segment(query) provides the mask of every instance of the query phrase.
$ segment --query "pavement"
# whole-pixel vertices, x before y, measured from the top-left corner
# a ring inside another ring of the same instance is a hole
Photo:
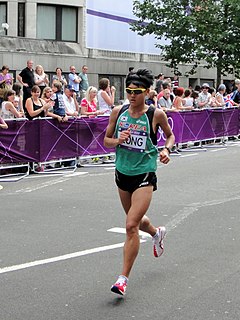
[[[165,252],[161,258],[153,258],[151,238],[141,235],[140,251],[131,273],[126,296],[122,297],[111,292],[110,288],[121,271],[122,259],[122,248],[125,240],[124,229],[125,218],[120,203],[114,181],[114,164],[88,165],[78,168],[74,173],[56,174],[35,174],[16,182],[0,182],[0,242],[0,320],[78,320],[139,319],[183,320],[240,319],[240,265],[239,235],[240,225],[240,182],[238,170],[239,166],[240,141],[229,141],[223,146],[206,146],[206,149],[194,149],[171,155],[171,164],[158,166],[158,189],[154,194],[148,215],[156,226],[165,225],[168,231],[165,243]]]

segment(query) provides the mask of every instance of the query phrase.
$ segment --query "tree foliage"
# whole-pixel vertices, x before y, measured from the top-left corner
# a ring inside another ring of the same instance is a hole
[[[137,22],[133,23],[131,27],[133,31],[137,31],[140,35],[153,34],[156,38],[156,45],[161,51],[164,60],[169,62],[168,66],[174,69],[177,74],[180,63],[189,64],[188,74],[194,74],[199,64],[204,60],[207,68],[217,67],[217,82],[220,83],[221,76],[227,72],[238,75],[240,70],[240,1],[238,0],[138,0],[134,0],[133,5],[133,13],[137,18]],[[163,39],[169,42],[161,43]]]

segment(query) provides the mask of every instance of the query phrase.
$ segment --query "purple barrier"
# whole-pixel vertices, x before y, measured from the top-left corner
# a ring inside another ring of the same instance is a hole
[[[5,163],[28,162],[33,162],[38,161],[39,153],[39,127],[38,123],[27,121],[29,120],[17,121],[7,121],[9,129],[5,130],[0,130],[0,164]]]
[[[231,136],[239,134],[239,128],[240,122],[239,118],[240,112],[238,108],[230,108],[228,109],[213,109],[199,110],[179,112],[167,112],[168,120],[171,127],[175,135],[176,143],[182,143],[190,141],[195,141],[208,139],[225,136]],[[160,128],[159,133],[158,145],[163,146],[165,142],[165,138]]]
[[[103,146],[103,142],[109,117],[100,117],[98,118],[86,118],[70,119],[65,123],[58,123],[58,121],[53,119],[39,119],[32,121],[8,121],[9,129],[5,130],[0,130],[0,165],[6,163],[29,162],[41,162],[63,158],[67,158],[81,156],[91,156],[110,153],[115,149],[108,149]],[[208,139],[225,136],[239,135],[240,112],[236,107],[229,109],[220,109],[185,112],[168,112],[167,114],[169,123],[175,135],[176,143],[180,143]],[[160,128],[158,136],[158,146],[163,146],[165,143],[165,137]]]
[[[78,120],[79,125],[78,136],[79,145],[78,152],[79,156],[87,156],[105,154],[112,152],[114,152],[114,149],[109,149],[104,147],[103,142],[109,117],[100,117],[98,118],[82,118]]]
[[[38,161],[44,162],[49,160],[53,160],[63,158],[78,157],[78,124],[77,119],[69,119],[69,121],[64,123],[60,123],[56,120],[48,119],[42,119],[40,120],[35,120],[40,126],[39,134],[40,146],[40,152]]]

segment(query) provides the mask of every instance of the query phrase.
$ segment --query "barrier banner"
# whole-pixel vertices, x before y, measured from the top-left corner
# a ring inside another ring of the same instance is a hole
[[[115,151],[104,147],[103,141],[108,123],[109,117],[102,116],[97,118],[89,118],[85,117],[77,118],[73,118],[64,123],[60,123],[55,119],[37,119],[32,121],[24,120],[13,120],[7,121],[9,128],[6,130],[0,129],[0,165],[6,163],[31,162],[42,162],[64,158],[68,158],[82,156],[82,157],[98,155],[102,155]],[[239,133],[240,113],[238,108],[230,108],[228,109],[221,109],[199,110],[180,112],[167,112],[168,121],[175,135],[176,143],[181,143],[209,139],[218,137],[238,135]],[[166,138],[161,129],[159,129],[158,136],[158,146],[164,146]]]
[[[238,120],[239,114],[239,109],[237,108],[228,108],[230,109],[216,110],[213,109],[207,111],[210,113],[210,117],[211,127],[215,135],[215,137],[228,136],[238,135],[239,131],[239,118]]]
[[[33,121],[24,120],[20,121],[12,120],[14,121],[7,121],[8,126],[7,130],[0,130],[0,165],[4,163],[32,162],[38,161],[39,155],[39,128],[38,124]]]
[[[53,160],[63,158],[78,157],[78,124],[77,119],[69,119],[69,121],[60,123],[56,120],[50,119],[38,119],[33,122],[37,122],[40,127],[39,134],[40,145],[39,162],[44,162],[49,160]]]
[[[168,121],[175,135],[175,139],[176,143],[182,143],[192,141],[196,141],[220,137],[226,136],[239,135],[239,108],[230,108],[228,109],[214,109],[198,110],[179,112],[167,112]],[[160,140],[159,145],[163,145]]]
[[[112,152],[114,152],[114,148],[110,149],[104,147],[103,142],[106,130],[107,124],[108,126],[109,117],[102,116],[98,118],[87,118],[87,117],[79,119],[78,122],[79,127],[78,128],[78,152],[79,156],[86,156],[106,154]]]

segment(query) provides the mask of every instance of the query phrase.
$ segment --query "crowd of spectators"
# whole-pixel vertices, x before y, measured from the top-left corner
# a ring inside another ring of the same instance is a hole
[[[89,85],[88,76],[88,68],[85,64],[78,73],[74,65],[69,66],[69,74],[65,77],[62,73],[62,69],[57,66],[56,71],[51,80],[49,75],[45,73],[43,66],[37,64],[34,69],[34,62],[28,59],[26,67],[17,75],[17,81],[15,81],[9,71],[9,67],[5,65],[2,67],[0,75],[0,117],[2,118],[0,128],[5,128],[4,119],[23,118],[27,118],[30,120],[41,117],[51,117],[55,118],[60,122],[68,121],[68,117],[77,117],[82,116],[95,117],[99,115],[109,115],[114,107],[116,88],[110,84],[109,79],[103,78],[99,80],[98,88]],[[176,112],[196,109],[217,108],[221,108],[235,106],[239,106],[240,102],[240,80],[236,78],[235,83],[236,89],[231,92],[226,93],[226,86],[222,83],[217,89],[210,87],[208,83],[204,83],[193,88],[184,88],[180,86],[178,76],[171,78],[165,78],[161,72],[156,78],[155,84],[149,92],[146,101],[146,105],[152,105],[156,108],[161,108],[165,111],[172,111]]]
[[[94,117],[101,114],[110,114],[114,104],[116,87],[110,85],[109,79],[105,78],[100,79],[99,84],[99,89],[89,85],[88,76],[88,68],[85,64],[78,73],[74,65],[70,65],[68,76],[64,76],[60,67],[56,67],[56,72],[50,80],[49,75],[45,73],[43,66],[38,64],[35,68],[33,60],[28,60],[26,66],[17,76],[16,83],[9,72],[9,66],[3,65],[0,75],[0,105],[1,129],[6,127],[4,119],[25,118],[30,120],[41,117],[51,117],[56,118],[60,122],[68,121],[68,117],[74,117],[85,116]]]
[[[196,85],[194,89],[190,87],[186,88],[179,86],[179,81],[176,75],[173,79],[169,78],[165,79],[163,74],[159,74],[156,78],[156,82],[154,87],[149,92],[146,102],[149,105],[163,109],[165,111],[172,111],[176,112],[195,109],[199,110],[204,109],[232,107],[233,106],[240,106],[240,80],[236,79],[234,83],[236,88],[233,87],[232,91],[227,93],[227,89],[225,84],[220,84],[218,88],[210,87],[208,83],[204,83],[200,86],[201,85]]]

